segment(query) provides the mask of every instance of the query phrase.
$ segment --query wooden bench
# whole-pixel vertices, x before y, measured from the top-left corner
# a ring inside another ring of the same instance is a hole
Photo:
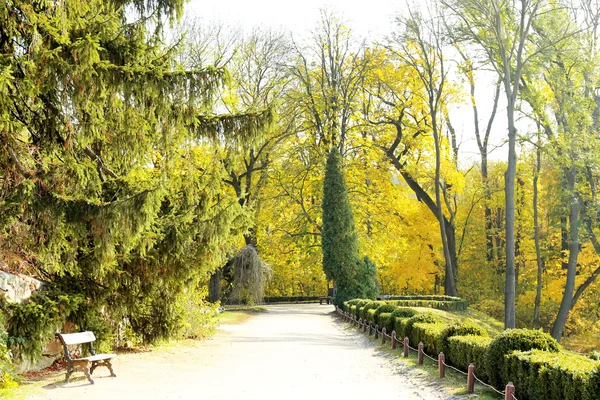
[[[323,303],[323,301],[326,301],[326,304],[330,304],[333,303],[333,297],[329,296],[325,296],[323,297],[319,297],[319,301],[321,306]]]
[[[65,357],[68,362],[68,369],[66,375],[67,384],[73,372],[80,371],[84,373],[91,384],[95,384],[91,376],[96,368],[100,366],[106,366],[111,373],[111,377],[116,377],[111,364],[111,359],[116,357],[116,354],[96,354],[93,343],[96,339],[94,333],[90,331],[86,331],[77,333],[67,334],[56,333],[55,335],[63,345]],[[80,358],[72,358],[68,348],[69,345],[82,345],[89,342],[90,357]],[[91,368],[87,367],[91,362]]]

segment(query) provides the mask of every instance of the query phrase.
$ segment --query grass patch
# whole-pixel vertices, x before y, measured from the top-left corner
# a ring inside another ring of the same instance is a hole
[[[227,308],[224,312],[220,314],[217,318],[219,324],[225,324],[230,325],[243,323],[253,316],[254,314],[259,313],[265,312],[268,310],[266,308],[257,306],[247,307],[239,307],[235,307]]]
[[[18,387],[10,388],[0,388],[0,399],[7,400],[23,400],[29,398],[33,395],[42,393],[41,387],[41,383],[37,382],[32,382],[22,381]]]

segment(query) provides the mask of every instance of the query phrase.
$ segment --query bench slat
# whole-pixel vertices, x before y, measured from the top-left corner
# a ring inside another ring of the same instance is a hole
[[[83,332],[68,334],[60,334],[63,340],[66,345],[70,345],[86,343],[92,342],[96,340],[94,333],[90,331]]]
[[[97,361],[105,360],[107,359],[111,359],[117,357],[117,355],[115,354],[98,354],[98,355],[82,358],[76,359],[78,360]]]

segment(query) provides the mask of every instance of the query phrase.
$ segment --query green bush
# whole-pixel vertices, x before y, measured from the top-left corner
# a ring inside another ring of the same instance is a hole
[[[352,306],[356,306],[358,303],[362,301],[362,299],[358,299],[352,299],[344,302],[342,307],[344,311],[350,311]]]
[[[410,341],[415,348],[420,341],[424,344],[424,350],[428,355],[437,356],[436,345],[440,339],[442,333],[447,325],[441,322],[427,323],[429,322],[418,322],[413,324],[409,338]]]
[[[467,322],[465,323],[456,323],[451,325],[447,325],[444,330],[440,336],[438,341],[436,345],[436,350],[438,353],[442,352],[447,355],[448,349],[448,338],[455,336],[465,336],[469,335],[482,336],[488,336],[487,331],[472,323]]]
[[[366,320],[374,325],[375,325],[375,309],[368,309],[367,312],[367,316]]]
[[[392,319],[393,323],[393,328],[396,333],[397,338],[400,340],[405,339],[403,338],[407,336],[406,333],[406,326],[410,318],[406,318],[396,317]]]
[[[457,302],[460,301],[464,301],[464,299],[458,297],[442,295],[415,295],[411,296],[391,296],[388,300],[422,300],[445,301],[453,301]]]
[[[414,339],[413,328],[414,324],[423,322],[424,323],[432,323],[439,322],[439,317],[429,313],[420,313],[408,319],[405,326],[404,325],[404,330],[403,335],[409,338],[411,343],[419,343]]]
[[[14,387],[18,385],[15,380],[15,376],[11,361],[11,355],[10,351],[8,347],[8,335],[4,328],[5,321],[4,320],[4,316],[1,306],[0,309],[0,389]]]
[[[391,317],[394,318],[409,318],[417,314],[417,313],[418,312],[413,309],[408,308],[396,307],[396,308],[392,313]]]
[[[593,360],[600,360],[600,352],[593,350],[593,352],[592,350],[588,356],[588,357]]]
[[[447,296],[394,296],[387,302],[401,307],[423,307],[432,308],[449,311],[465,311],[468,307],[468,303],[466,300],[455,297]]]
[[[357,309],[356,305],[351,305],[349,311],[351,315],[356,316],[356,309]]]
[[[385,328],[387,334],[391,335],[391,333],[393,329],[393,325],[391,317],[391,313],[380,313],[378,319],[378,324],[381,328]]]
[[[443,353],[445,354],[446,362],[466,372],[468,369],[469,364],[473,363],[475,367],[475,373],[480,379],[485,380],[489,379],[485,368],[485,356],[489,345],[492,341],[492,338],[486,336],[472,335],[466,335],[464,336],[452,336],[447,338],[447,350]]]
[[[219,304],[210,303],[204,300],[206,296],[205,291],[197,289],[195,290],[189,289],[182,293],[179,297],[177,301],[182,316],[183,326],[181,334],[183,338],[199,339],[204,338],[213,334],[216,328]]]
[[[480,302],[474,305],[474,308],[496,319],[500,320],[504,320],[504,303],[500,300],[495,300],[487,299]]]
[[[360,300],[355,304],[356,308],[355,316],[359,317],[357,318],[362,318],[362,313],[361,309],[368,303],[372,300],[367,300],[361,299],[363,300]]]
[[[382,305],[386,303],[382,301],[369,301],[368,303],[363,306],[361,317],[368,320],[368,310],[372,309],[374,310],[378,308],[381,304]]]
[[[366,320],[363,318],[364,306],[363,306],[359,308],[357,310],[357,317],[358,315],[359,319],[361,319]]]
[[[516,350],[523,351],[528,351],[534,349],[544,350],[552,352],[559,352],[559,344],[549,335],[541,331],[524,329],[509,329],[497,336],[490,344],[485,360],[485,367],[491,384],[500,389],[504,387],[508,381],[507,372],[507,366],[505,360],[505,355],[509,354]]]
[[[263,300],[265,304],[282,303],[289,303],[310,302],[316,302],[320,300],[320,296],[265,296]]]
[[[378,307],[375,311],[374,322],[380,326],[384,326],[383,325],[379,320],[379,315],[383,313],[391,313],[397,309],[397,306],[388,304],[383,304]]]
[[[578,354],[562,352],[550,352],[539,350],[532,350],[526,352],[516,351],[506,356],[507,371],[509,379],[515,384],[516,391],[515,395],[520,400],[591,400],[598,399],[600,395],[600,363]]]

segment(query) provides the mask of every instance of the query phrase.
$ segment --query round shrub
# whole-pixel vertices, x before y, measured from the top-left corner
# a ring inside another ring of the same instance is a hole
[[[430,313],[421,313],[409,318],[404,329],[404,335],[408,337],[412,341],[414,341],[413,334],[413,325],[420,322],[427,323],[433,323],[441,321],[439,317]]]
[[[385,304],[385,302],[381,301],[369,301],[368,303],[364,305],[362,312],[362,316],[363,320],[368,319],[368,310],[372,309],[376,309],[381,305]]]
[[[541,331],[526,329],[509,329],[500,334],[490,343],[485,358],[485,366],[487,374],[490,379],[490,383],[500,389],[504,387],[508,380],[507,373],[507,366],[505,362],[505,355],[509,354],[516,350],[521,351],[528,351],[534,349],[552,352],[558,352],[560,347],[557,341],[549,335]]]
[[[454,336],[488,336],[488,332],[474,324],[469,322],[463,323],[457,323],[447,326],[442,332],[438,338],[436,345],[436,351],[445,353],[443,354],[448,354],[449,345],[448,342],[448,338]]]
[[[598,361],[599,359],[600,361],[600,352],[593,350],[593,352],[592,350],[588,356],[590,359]]]
[[[363,307],[371,301],[372,300],[368,300],[360,299],[355,305],[356,307],[355,316],[362,318],[362,314],[360,312],[361,308]]]
[[[391,317],[392,321],[396,318],[410,318],[416,315],[418,313],[414,309],[398,307],[396,307],[396,309],[392,312]]]
[[[378,307],[375,311],[374,320],[376,324],[382,325],[379,320],[379,315],[383,313],[391,313],[397,309],[396,305],[384,304]]]

